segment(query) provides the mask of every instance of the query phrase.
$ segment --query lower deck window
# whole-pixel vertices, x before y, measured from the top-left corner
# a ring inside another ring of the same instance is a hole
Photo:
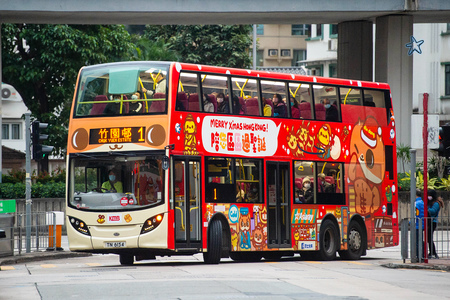
[[[263,198],[262,191],[262,164],[261,160],[253,159],[219,158],[211,158],[206,158],[206,202],[231,203],[240,203],[244,202],[253,203],[261,203]]]

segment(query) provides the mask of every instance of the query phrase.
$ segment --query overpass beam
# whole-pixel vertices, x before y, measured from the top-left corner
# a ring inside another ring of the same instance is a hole
[[[397,131],[397,144],[411,145],[411,127],[413,76],[413,61],[412,56],[408,56],[408,50],[405,46],[410,40],[410,36],[413,35],[413,17],[409,15],[391,15],[377,18],[376,23],[375,80],[379,82],[386,82],[390,84]]]
[[[347,21],[338,24],[338,57],[337,74],[339,78],[344,78],[369,81],[373,81],[373,27],[372,22],[366,21]]]

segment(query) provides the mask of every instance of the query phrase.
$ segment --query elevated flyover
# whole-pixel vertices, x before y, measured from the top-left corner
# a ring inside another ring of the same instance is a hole
[[[412,95],[412,56],[408,56],[405,46],[413,32],[413,23],[450,23],[450,0],[270,0],[92,0],[41,0],[37,1],[23,0],[0,0],[0,22],[5,23],[79,24],[306,24],[339,24],[338,67],[338,76],[344,78],[381,81],[390,83],[396,113],[397,135],[397,143],[410,144],[411,133]],[[376,24],[375,49],[375,78],[373,78],[373,39],[373,24]]]

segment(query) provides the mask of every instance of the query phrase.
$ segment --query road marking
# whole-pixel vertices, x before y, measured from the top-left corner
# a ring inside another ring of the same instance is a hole
[[[56,268],[56,266],[52,264],[42,264],[41,267],[44,268]]]
[[[364,265],[369,266],[373,264],[371,264],[365,263],[353,261],[348,261],[346,262],[358,265]]]
[[[0,270],[2,271],[11,270],[15,270],[15,267],[11,266],[0,266]]]
[[[85,263],[86,265],[91,266],[101,266],[101,264],[99,263]]]
[[[314,261],[305,261],[306,263],[317,264],[324,264],[322,262]]]

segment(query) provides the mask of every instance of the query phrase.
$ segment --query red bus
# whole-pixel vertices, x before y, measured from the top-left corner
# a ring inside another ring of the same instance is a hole
[[[359,259],[369,249],[398,245],[398,202],[395,123],[389,86],[382,83],[298,75],[180,63],[152,62],[123,62],[84,67],[79,73],[70,120],[67,168],[67,228],[71,251],[119,254],[121,264],[132,264],[135,260],[150,259],[160,256],[202,254],[206,263],[217,263],[224,257],[240,260],[276,259],[297,254],[306,259],[333,260],[338,252],[343,259]]]

